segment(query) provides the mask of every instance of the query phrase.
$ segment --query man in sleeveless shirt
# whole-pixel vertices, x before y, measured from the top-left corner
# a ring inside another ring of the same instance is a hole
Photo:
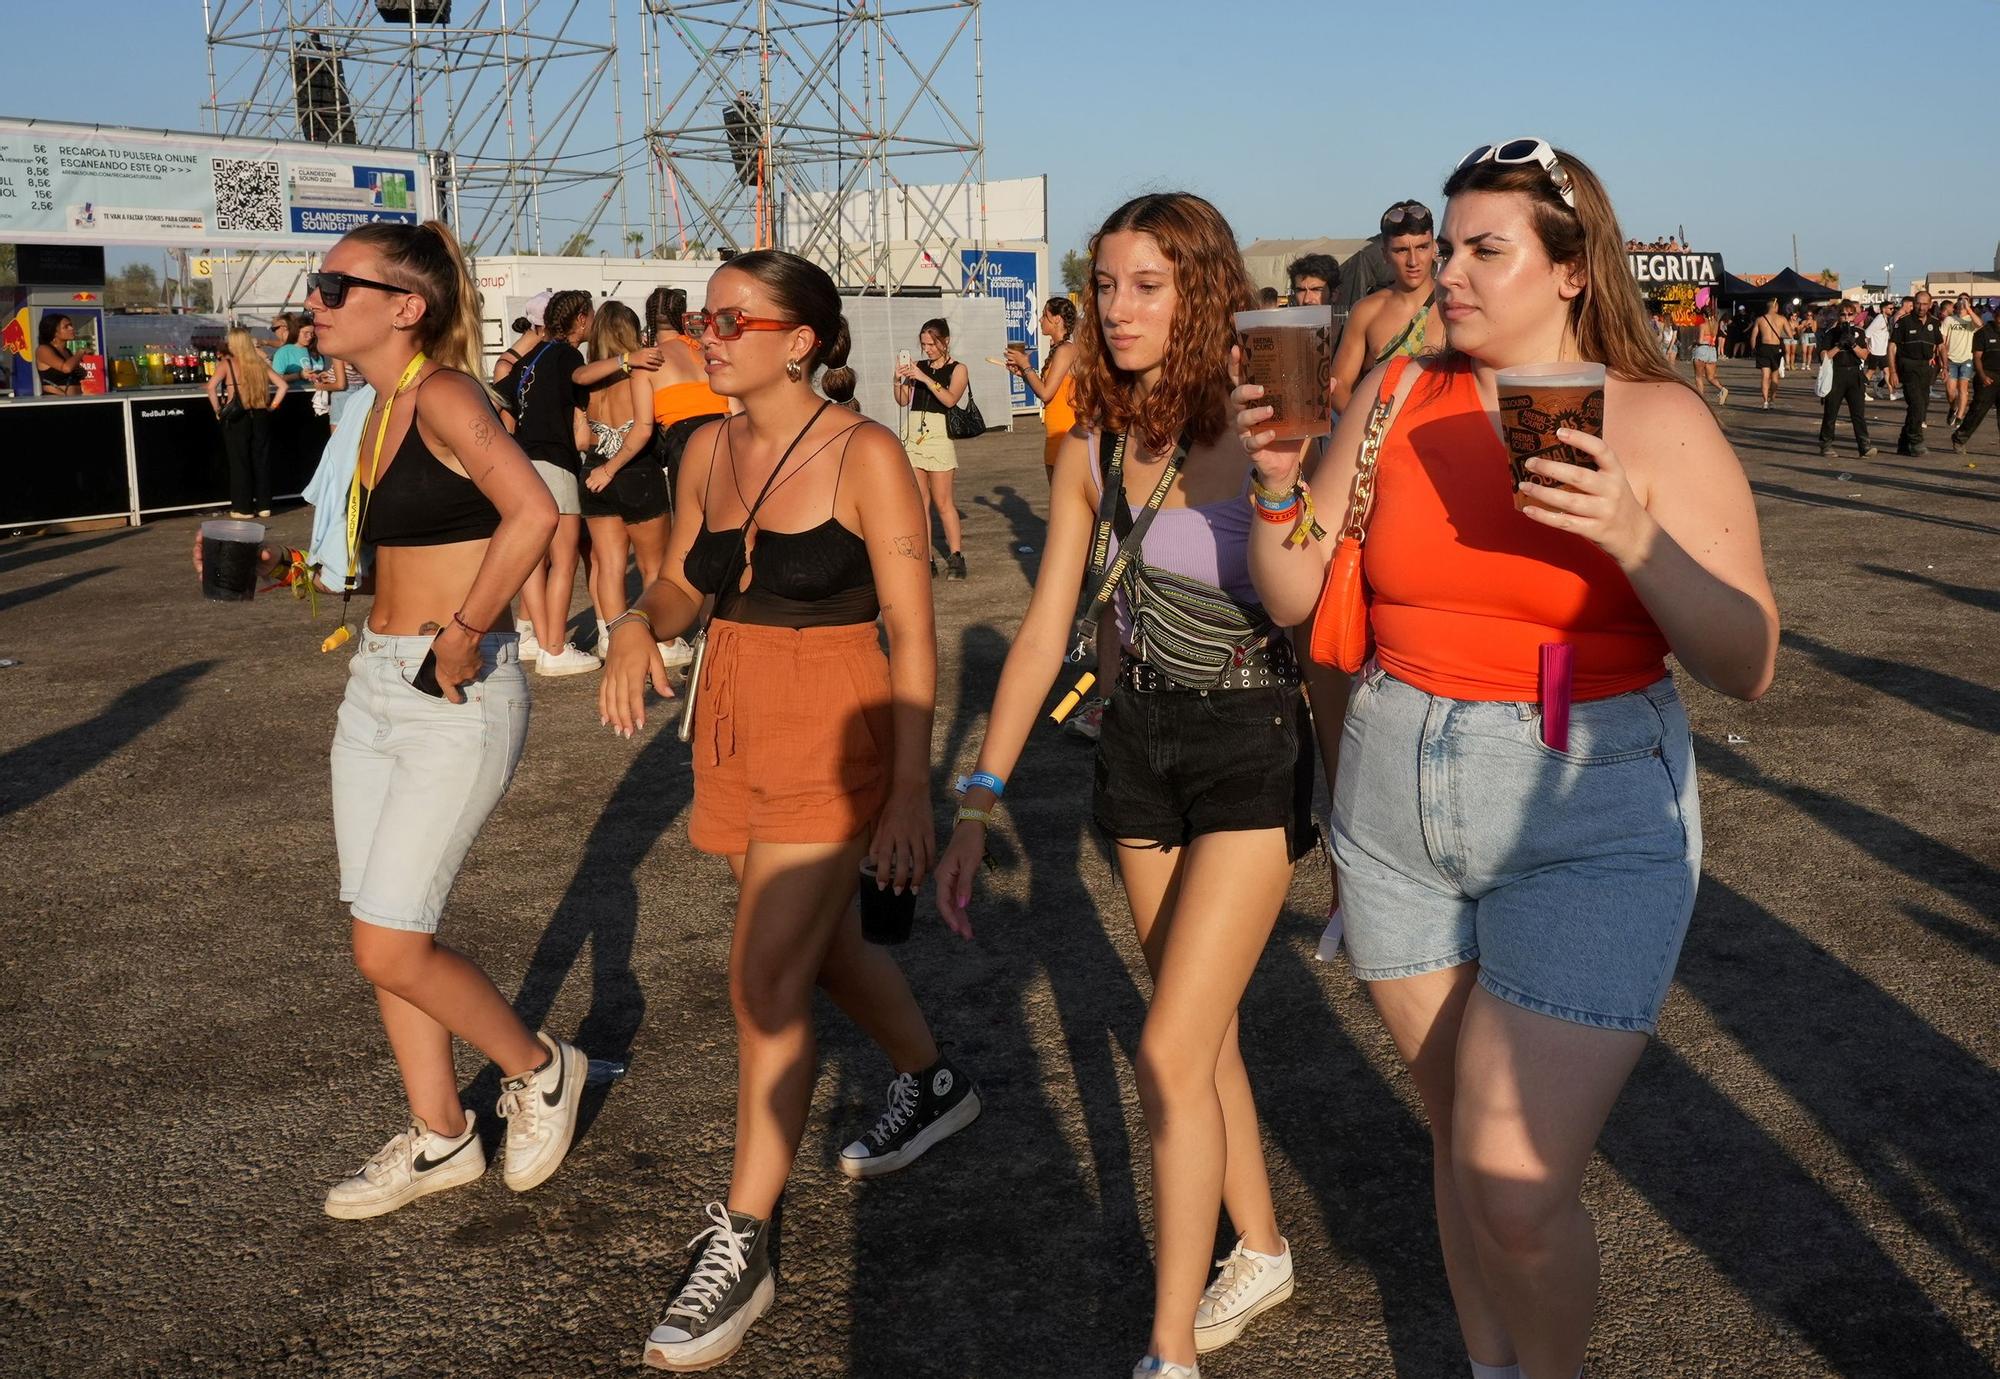
[[[1756,365],[1759,370],[1763,411],[1770,411],[1778,389],[1778,380],[1786,343],[1794,338],[1794,332],[1788,318],[1783,315],[1780,304],[1775,297],[1768,301],[1765,313],[1758,318],[1752,329],[1752,341]]]
[[[1380,220],[1385,250],[1396,275],[1393,283],[1356,303],[1348,318],[1333,363],[1332,403],[1336,411],[1345,411],[1360,380],[1375,366],[1397,354],[1414,355],[1443,346],[1444,330],[1436,308],[1433,274],[1437,256],[1431,211],[1417,201],[1402,201],[1387,209]]]

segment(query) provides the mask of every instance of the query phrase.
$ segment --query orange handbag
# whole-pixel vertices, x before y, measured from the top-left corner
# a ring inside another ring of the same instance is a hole
[[[1396,359],[1386,372],[1365,433],[1354,476],[1349,507],[1310,624],[1309,652],[1313,661],[1352,674],[1360,669],[1372,651],[1368,601],[1362,565],[1362,549],[1375,500],[1375,480],[1380,451],[1409,358]]]

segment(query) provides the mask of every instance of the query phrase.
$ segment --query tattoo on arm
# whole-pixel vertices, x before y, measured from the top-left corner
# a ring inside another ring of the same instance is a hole
[[[923,540],[920,536],[910,535],[895,538],[893,544],[897,554],[916,560],[922,561],[928,559],[923,547]]]
[[[483,448],[491,447],[494,437],[494,429],[491,421],[484,417],[474,422],[472,429],[472,437],[479,446]]]

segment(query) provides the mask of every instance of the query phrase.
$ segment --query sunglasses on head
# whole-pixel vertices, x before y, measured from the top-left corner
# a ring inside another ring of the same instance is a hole
[[[1564,202],[1573,212],[1577,207],[1569,175],[1547,142],[1538,138],[1523,138],[1496,144],[1487,144],[1476,147],[1458,162],[1457,172],[1487,160],[1506,165],[1534,163],[1541,167]]]
[[[737,309],[724,308],[711,312],[706,310],[689,312],[684,321],[688,335],[698,338],[712,330],[718,340],[727,341],[738,339],[746,331],[776,331],[796,328],[804,323],[756,317]]]
[[[342,305],[349,290],[354,287],[366,287],[397,294],[411,294],[409,288],[338,272],[317,271],[306,274],[307,292],[316,292],[325,306],[330,309],[337,309]]]
[[[1408,224],[1413,228],[1418,225],[1428,227],[1432,222],[1432,212],[1420,202],[1408,201],[1393,206],[1381,216],[1381,226],[1386,230]]]

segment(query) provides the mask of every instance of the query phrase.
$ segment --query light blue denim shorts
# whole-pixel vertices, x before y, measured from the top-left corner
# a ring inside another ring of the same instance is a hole
[[[383,927],[434,933],[456,874],[477,833],[506,790],[525,744],[531,702],[513,631],[489,633],[481,642],[482,667],[475,681],[462,687],[467,702],[458,705],[425,693],[411,684],[431,646],[432,636],[383,636],[363,627],[357,642],[331,748],[332,796],[342,901],[351,905],[354,918]]]
[[[1971,380],[1974,376],[1974,365],[1970,360],[1962,362],[1948,362],[1946,368],[1946,375],[1949,380],[1962,382]]]
[[[1691,918],[1701,858],[1701,830],[1689,724],[1670,677],[1637,692],[1573,704],[1567,751],[1559,753],[1542,743],[1539,711],[1533,703],[1463,701],[1429,695],[1371,665],[1358,677],[1345,722],[1330,826],[1352,966],[1360,979],[1381,982],[1476,961],[1479,983],[1495,997],[1554,1018],[1610,1029],[1653,1032]]]

